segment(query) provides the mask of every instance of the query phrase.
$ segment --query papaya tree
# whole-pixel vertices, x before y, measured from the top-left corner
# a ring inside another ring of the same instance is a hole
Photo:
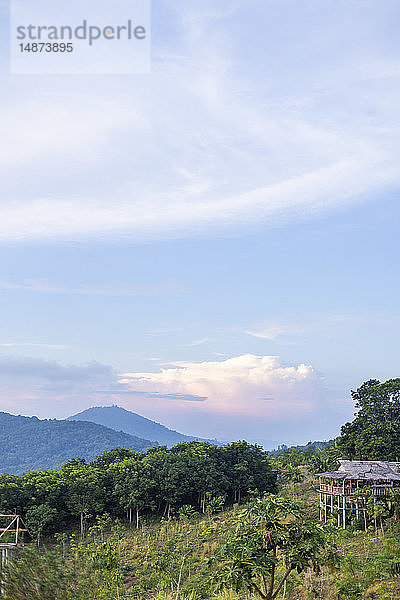
[[[218,550],[216,560],[218,564],[216,576],[217,588],[232,588],[237,591],[246,590],[257,593],[262,600],[274,600],[293,571],[300,573],[311,566],[317,569],[324,560],[324,550],[327,543],[327,538],[324,526],[312,522],[303,512],[302,506],[293,501],[271,495],[266,495],[253,501],[243,510],[236,514],[235,526],[224,544]]]

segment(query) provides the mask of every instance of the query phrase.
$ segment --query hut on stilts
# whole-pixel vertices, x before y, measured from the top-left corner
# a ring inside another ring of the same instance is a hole
[[[346,527],[354,517],[357,519],[365,515],[366,507],[362,498],[374,498],[374,503],[378,499],[384,500],[389,499],[393,490],[400,487],[400,463],[383,461],[357,461],[341,460],[339,468],[335,471],[316,474],[319,479],[320,521],[327,522],[329,515],[336,515],[338,526]]]

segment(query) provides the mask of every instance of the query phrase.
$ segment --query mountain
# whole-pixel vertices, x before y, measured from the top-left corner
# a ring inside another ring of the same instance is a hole
[[[68,417],[68,421],[87,421],[92,422],[139,437],[143,437],[161,445],[166,445],[170,447],[178,443],[196,440],[206,442],[216,443],[216,440],[209,440],[185,435],[170,429],[158,423],[132,412],[114,405],[106,407],[93,407],[75,415]]]
[[[4,412],[0,412],[0,472],[20,474],[29,470],[59,468],[62,463],[74,458],[84,458],[88,461],[92,460],[98,455],[117,447],[130,448],[137,451],[142,451],[154,445],[149,441],[90,422],[58,420],[40,420],[36,417],[15,416]]]
[[[278,456],[282,456],[286,450],[299,450],[300,452],[304,452],[308,449],[313,452],[321,451],[331,446],[335,443],[334,439],[326,441],[318,441],[310,442],[306,445],[298,445],[289,447],[284,444],[277,447],[270,451],[269,450],[269,455],[274,457]]]

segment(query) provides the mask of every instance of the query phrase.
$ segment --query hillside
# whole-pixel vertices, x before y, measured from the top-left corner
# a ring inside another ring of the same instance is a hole
[[[238,573],[248,574],[254,567],[253,582],[263,572],[255,567],[270,550],[266,547],[265,538],[276,539],[258,522],[250,531],[252,541],[259,539],[262,550],[257,555],[238,527],[249,508],[255,508],[253,504],[225,508],[221,513],[215,505],[202,515],[187,505],[168,520],[141,522],[139,529],[118,520],[118,534],[112,518],[102,519],[97,527],[90,530],[90,535],[82,540],[65,530],[58,546],[53,545],[53,554],[38,550],[36,543],[27,544],[13,561],[8,578],[7,598],[36,598],[40,600],[61,600],[78,597],[82,600],[216,600],[259,600],[268,596],[261,596],[254,587],[250,590],[245,578],[236,577]],[[358,528],[343,530],[332,525],[323,530],[318,524],[318,503],[315,491],[317,482],[309,480],[298,484],[283,485],[276,500],[281,504],[296,501],[304,502],[303,514],[306,519],[298,521],[300,528],[305,525],[308,533],[317,526],[327,547],[321,554],[315,551],[316,559],[302,565],[296,553],[298,568],[293,568],[275,600],[398,600],[400,596],[400,544],[398,518],[386,517],[383,528],[376,529],[371,514],[369,530]],[[233,560],[226,551],[229,538],[228,550],[236,551],[232,539],[245,544],[245,560]],[[284,555],[280,553],[274,561],[278,562],[275,588],[282,579]],[[300,539],[300,547],[304,554],[308,547]],[[264,570],[268,578],[270,568],[268,562]],[[285,515],[280,521],[283,527],[287,524]],[[299,533],[296,527],[293,541]]]
[[[75,415],[68,417],[68,421],[87,421],[99,424],[108,427],[117,431],[122,431],[128,434],[147,439],[156,442],[160,445],[166,445],[170,447],[178,443],[184,442],[197,441],[215,442],[217,440],[209,440],[185,435],[170,429],[160,424],[138,414],[114,405],[105,407],[93,407]]]
[[[94,423],[74,421],[40,420],[36,417],[15,416],[4,412],[0,412],[0,472],[18,474],[35,469],[52,469],[60,467],[62,463],[70,459],[83,457],[88,461],[92,460],[98,455],[117,447],[124,447],[139,451],[144,450],[152,445],[151,441],[116,431]]]

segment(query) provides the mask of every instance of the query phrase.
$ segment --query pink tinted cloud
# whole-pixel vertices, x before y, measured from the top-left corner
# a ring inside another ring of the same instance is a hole
[[[168,412],[180,411],[214,415],[245,416],[245,417],[277,419],[288,417],[295,419],[315,412],[323,396],[322,379],[311,365],[285,366],[281,364],[278,357],[270,356],[258,356],[247,354],[221,361],[203,362],[199,363],[187,362],[175,363],[157,373],[125,373],[118,381],[129,389],[146,393],[156,393],[151,402],[152,411],[159,409],[164,412],[168,401]],[[182,398],[173,398],[174,394],[186,394],[207,398],[201,402],[182,402]],[[143,399],[144,407],[149,402]],[[140,401],[136,398],[135,407]]]

